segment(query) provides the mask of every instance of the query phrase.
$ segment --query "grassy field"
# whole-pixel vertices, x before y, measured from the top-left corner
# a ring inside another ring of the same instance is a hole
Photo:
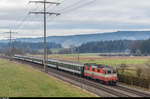
[[[147,59],[105,59],[101,60],[81,60],[82,63],[93,63],[102,64],[116,66],[120,66],[120,64],[126,64],[130,65],[143,64],[147,62],[149,60]]]
[[[131,65],[142,64],[147,63],[150,59],[150,57],[149,56],[145,57],[147,56],[143,57],[131,57],[127,56],[123,57],[108,57],[98,56],[100,55],[93,53],[95,54],[91,53],[87,53],[89,54],[79,54],[79,62],[86,63],[92,63],[103,64],[108,65],[119,66],[121,64],[126,64]],[[71,61],[78,62],[78,55],[76,54],[51,54],[53,55],[48,55],[49,58],[53,58],[62,60]],[[40,57],[43,55],[38,55],[36,56]]]
[[[26,66],[18,63],[13,63],[6,60],[0,59],[0,97],[94,97],[96,96],[92,94],[75,87],[67,83],[61,81],[57,79],[43,73]]]

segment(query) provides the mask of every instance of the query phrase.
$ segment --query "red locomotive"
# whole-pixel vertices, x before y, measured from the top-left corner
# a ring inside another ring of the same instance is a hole
[[[117,71],[115,67],[101,65],[95,64],[85,64],[84,71],[84,76],[88,78],[90,78],[101,81],[106,84],[116,85],[117,81]]]

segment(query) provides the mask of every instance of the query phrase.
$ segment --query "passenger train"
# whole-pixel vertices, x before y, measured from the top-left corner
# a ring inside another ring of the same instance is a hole
[[[76,63],[68,62],[52,59],[48,59],[47,64],[48,67],[51,67],[56,69],[61,70],[68,72],[69,72],[80,75],[83,77],[90,78],[95,80],[100,81],[106,84],[112,85],[116,85],[117,81],[117,69],[115,67],[103,65],[97,64],[90,64]],[[19,60],[21,60],[34,63],[43,65],[43,60],[44,59],[40,58],[31,57],[27,56],[16,55],[12,58]]]

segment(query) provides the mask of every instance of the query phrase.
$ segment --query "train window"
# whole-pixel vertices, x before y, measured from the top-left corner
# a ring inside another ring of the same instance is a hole
[[[81,67],[79,67],[79,71],[81,71]]]
[[[69,65],[68,64],[68,68],[71,69],[75,66]]]
[[[68,65],[64,64],[62,64],[66,67],[64,68],[68,68]]]
[[[68,69],[69,68],[72,67],[70,65],[66,65]]]
[[[78,71],[81,71],[81,69],[82,68],[78,67]]]
[[[115,70],[113,70],[113,73],[116,74],[118,72]]]
[[[76,67],[74,66],[69,65],[71,66],[71,69],[76,70]]]
[[[100,69],[98,69],[98,72],[100,72]]]
[[[70,67],[66,64],[62,64],[66,67],[64,68],[66,68]]]
[[[75,66],[72,67],[76,69],[74,70],[78,70],[79,69]]]
[[[57,65],[56,61],[54,64]]]
[[[77,70],[77,67],[73,65],[70,65],[71,70],[72,68],[76,68],[74,69]]]
[[[80,67],[77,67],[77,70],[80,71]]]
[[[90,70],[90,67],[88,67],[88,70]]]
[[[109,70],[108,69],[107,74],[111,74],[111,71]]]
[[[95,71],[95,68],[93,68],[92,71]]]
[[[79,71],[79,67],[77,67],[77,71]]]
[[[61,62],[59,65],[60,66],[65,67]]]
[[[71,65],[70,64],[71,68],[72,68],[76,70],[78,69],[77,66]]]

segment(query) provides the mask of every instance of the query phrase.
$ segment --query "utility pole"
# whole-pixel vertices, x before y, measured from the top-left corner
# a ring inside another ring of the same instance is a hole
[[[47,30],[46,24],[47,14],[50,15],[56,15],[56,16],[60,15],[60,13],[48,12],[47,13],[46,5],[49,4],[55,4],[56,6],[60,4],[61,3],[54,2],[50,2],[46,0],[42,0],[44,1],[31,1],[28,3],[39,3],[43,4],[43,12],[29,12],[29,14],[43,14],[44,16],[44,58],[43,62],[44,66],[44,69],[46,73],[48,72],[47,69],[46,61],[47,59],[47,50],[46,37],[46,28]]]
[[[79,56],[80,52],[79,51],[79,47],[77,47],[78,59],[78,64],[80,61],[80,57]]]
[[[3,32],[5,33],[9,33],[10,35],[9,39],[10,37],[9,44],[9,49],[10,61],[12,57],[11,51],[12,53],[12,33],[18,33],[16,32],[12,32],[11,30],[8,32]]]

